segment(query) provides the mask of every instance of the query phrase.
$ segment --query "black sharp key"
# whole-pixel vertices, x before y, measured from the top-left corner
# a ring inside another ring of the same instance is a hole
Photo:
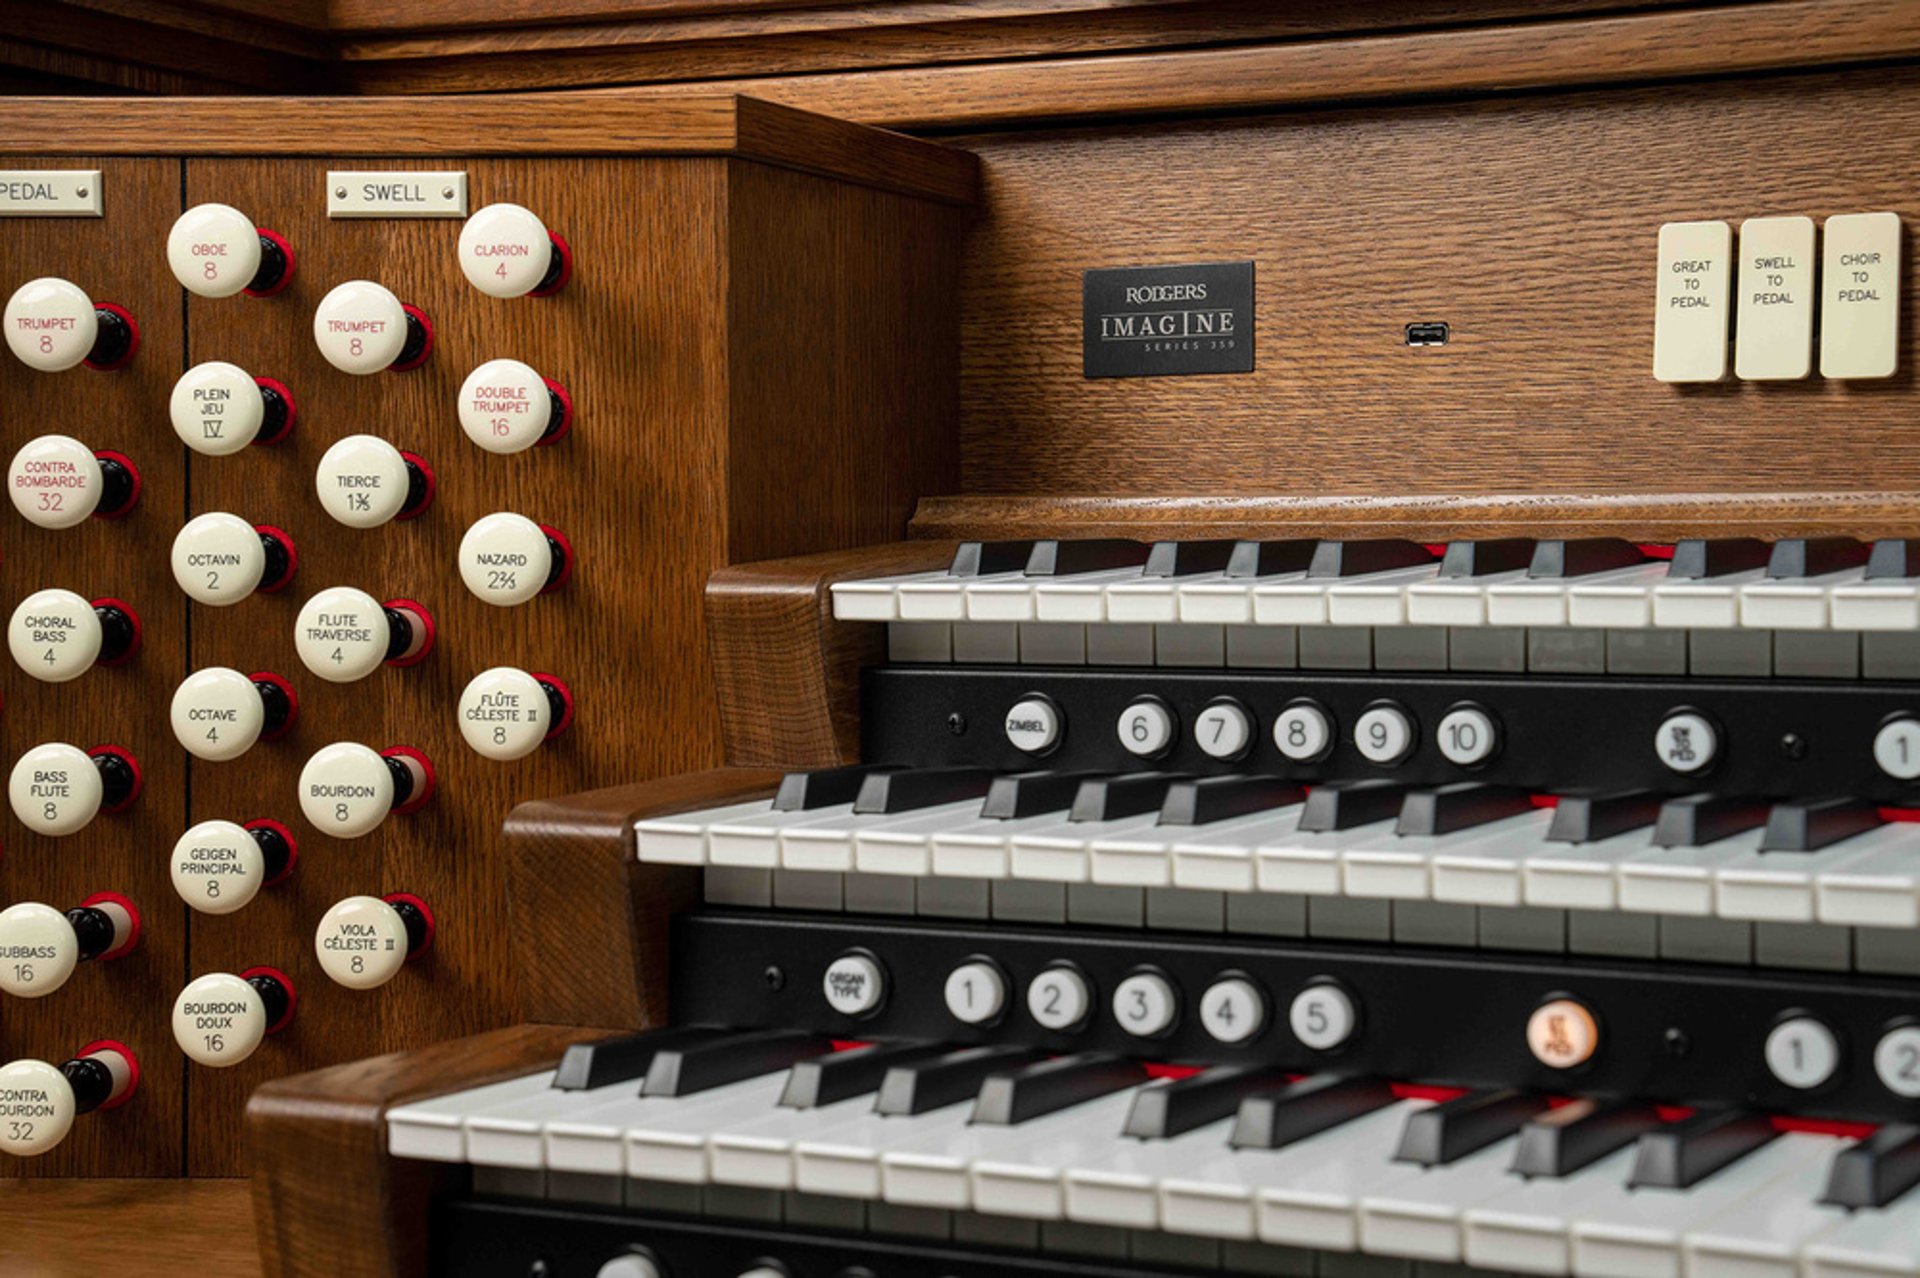
[[[1659,847],[1698,847],[1765,825],[1769,806],[1762,801],[1742,797],[1696,794],[1666,800],[1661,806],[1656,822],[1652,842]]]
[[[1150,549],[1141,542],[1118,539],[1095,539],[1070,541],[1043,540],[1036,543],[1023,571],[1030,577],[1058,577],[1137,566],[1145,563]]]
[[[879,772],[896,770],[879,765],[860,764],[808,772],[790,772],[783,777],[773,805],[776,811],[810,811],[830,806],[854,803],[865,781]]]
[[[1652,1188],[1686,1189],[1769,1143],[1778,1134],[1765,1115],[1739,1109],[1698,1112],[1690,1118],[1650,1130],[1638,1138],[1634,1165],[1628,1184],[1629,1189]]]
[[[1889,1124],[1840,1152],[1834,1157],[1822,1203],[1849,1209],[1885,1207],[1920,1182],[1920,1126],[1909,1124]]]
[[[834,1052],[794,1064],[778,1105],[790,1108],[812,1108],[875,1092],[893,1067],[951,1053],[951,1046],[928,1042],[876,1042],[863,1047]]]
[[[969,1122],[984,1125],[1015,1125],[1146,1082],[1148,1077],[1143,1064],[1107,1053],[1084,1053],[1047,1060],[989,1076],[982,1084]]]
[[[641,1090],[642,1096],[687,1096],[746,1079],[761,1077],[833,1050],[830,1039],[798,1031],[772,1030],[725,1036],[655,1053]]]
[[[1694,539],[1677,542],[1667,575],[1669,579],[1705,579],[1764,568],[1773,552],[1769,543],[1753,538],[1728,538],[1724,539]]]
[[[1632,1101],[1604,1101],[1583,1099],[1555,1108],[1528,1121],[1521,1129],[1511,1172],[1524,1177],[1565,1177],[1628,1145],[1661,1122],[1654,1106]]]
[[[1618,538],[1586,538],[1567,540],[1546,540],[1538,543],[1528,571],[1530,578],[1574,578],[1632,566],[1646,562],[1647,556],[1634,543]]]
[[[1862,565],[1868,561],[1871,551],[1867,544],[1847,537],[1820,537],[1782,540],[1774,544],[1765,575],[1771,579],[1814,577]]]
[[[1655,824],[1664,798],[1656,793],[1641,791],[1620,791],[1594,794],[1565,794],[1560,796],[1546,837],[1549,842],[1574,843],[1594,842]]]
[[[1875,542],[1872,547],[1865,574],[1868,580],[1909,579],[1920,577],[1920,540],[1902,539],[1888,539]]]
[[[1015,1045],[995,1044],[957,1049],[931,1059],[896,1066],[888,1071],[879,1088],[874,1107],[876,1115],[911,1116],[974,1099],[985,1081],[996,1073],[1025,1066],[1042,1058],[1036,1051]]]
[[[1239,1108],[1229,1144],[1235,1148],[1280,1149],[1393,1104],[1396,1099],[1387,1081],[1365,1078],[1346,1078],[1323,1074],[1308,1077],[1272,1093],[1248,1097]]]
[[[1434,563],[1435,555],[1424,544],[1396,539],[1373,539],[1354,541],[1322,541],[1317,545],[1307,573],[1309,578],[1343,578]]]
[[[983,797],[991,787],[995,775],[987,769],[968,767],[947,767],[883,772],[867,777],[854,803],[854,814],[896,814]]]
[[[965,542],[958,547],[947,574],[953,577],[967,577],[1024,571],[1031,557],[1036,543],[1030,540],[1005,540],[986,542]]]
[[[1517,1132],[1524,1123],[1549,1108],[1545,1096],[1509,1089],[1493,1091],[1470,1093],[1416,1112],[1409,1117],[1400,1139],[1394,1161],[1414,1163],[1430,1167],[1447,1165]]]
[[[1119,776],[1089,780],[1082,783],[1074,799],[1068,819],[1074,822],[1110,821],[1160,810],[1172,785],[1185,779],[1182,775],[1163,773],[1133,773]]]
[[[1080,786],[1094,774],[1079,772],[1035,771],[998,776],[993,780],[981,811],[982,819],[1015,819],[1052,812],[1065,811],[1071,807]]]
[[[1234,1115],[1244,1099],[1253,1093],[1267,1091],[1286,1085],[1288,1076],[1284,1070],[1262,1065],[1227,1065],[1214,1067],[1183,1079],[1142,1088],[1136,1095],[1123,1128],[1123,1135],[1145,1139],[1170,1138]]]
[[[1429,788],[1411,790],[1407,793],[1396,824],[1396,834],[1403,836],[1424,836],[1443,835],[1485,824],[1532,810],[1530,795],[1522,789],[1474,782],[1457,782]]]
[[[1223,539],[1202,541],[1167,541],[1156,543],[1148,556],[1142,575],[1148,578],[1182,577],[1205,573],[1224,572],[1239,542]]]
[[[1281,778],[1262,775],[1227,775],[1180,781],[1170,787],[1157,824],[1165,826],[1197,826],[1303,802],[1307,793],[1299,784]]]
[[[1521,570],[1530,566],[1536,547],[1536,540],[1528,538],[1501,539],[1450,543],[1445,548],[1439,573],[1441,578],[1467,578]]]
[[[644,1078],[657,1052],[671,1048],[680,1048],[727,1035],[730,1031],[714,1026],[688,1025],[664,1027],[635,1034],[568,1046],[563,1056],[552,1085],[557,1090],[588,1090]]]
[[[1307,571],[1318,543],[1312,539],[1293,539],[1278,541],[1241,541],[1236,544],[1224,573],[1228,578],[1246,578]]]
[[[1848,797],[1827,797],[1817,799],[1777,803],[1770,810],[1761,847],[1762,852],[1814,852],[1880,826],[1883,822],[1875,805]]]
[[[1308,795],[1299,825],[1300,831],[1310,833],[1339,831],[1397,818],[1412,787],[1406,783],[1380,779],[1330,782],[1315,786]]]

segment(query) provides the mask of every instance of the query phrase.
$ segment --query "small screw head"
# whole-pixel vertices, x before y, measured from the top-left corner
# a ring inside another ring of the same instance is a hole
[[[334,191],[335,198],[344,200],[347,196],[347,188],[343,186],[337,186]]]
[[[89,188],[85,186],[80,186],[76,188],[75,193],[77,198],[87,198],[89,195]]]
[[[450,199],[454,198],[455,192],[453,187],[443,187],[441,192],[443,199]]]
[[[763,972],[763,981],[769,991],[777,992],[783,989],[786,982],[784,970],[777,965],[768,965]]]
[[[964,735],[967,729],[966,717],[958,712],[954,712],[947,717],[946,725],[951,735],[958,736]]]
[[[1679,1027],[1670,1027],[1663,1033],[1663,1047],[1667,1055],[1678,1058],[1689,1055],[1691,1048],[1690,1037]]]
[[[1809,747],[1807,741],[1796,733],[1788,732],[1782,736],[1779,745],[1781,757],[1796,761],[1806,758]]]

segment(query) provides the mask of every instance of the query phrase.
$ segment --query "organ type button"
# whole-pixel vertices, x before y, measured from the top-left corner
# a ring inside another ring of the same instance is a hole
[[[124,956],[137,945],[141,928],[139,913],[130,900],[115,893],[99,893],[64,912],[44,904],[23,901],[0,912],[0,991],[20,998],[41,998],[61,988],[82,961],[109,961]]]
[[[1153,971],[1137,971],[1127,976],[1115,987],[1112,999],[1112,1012],[1118,1024],[1131,1035],[1146,1038],[1157,1037],[1170,1031],[1178,1020],[1179,1010],[1178,994],[1165,976]]]
[[[139,473],[125,455],[107,450],[95,451],[68,435],[42,435],[31,440],[17,451],[9,465],[8,488],[14,507],[27,521],[46,529],[63,529],[77,525],[92,515],[111,519],[131,511],[142,489]]]
[[[78,1116],[119,1107],[132,1099],[138,1087],[139,1067],[131,1050],[119,1043],[105,1040],[87,1044],[72,1058],[57,1066],[38,1060],[16,1060],[0,1068],[0,1152],[20,1157],[32,1157],[46,1153],[61,1144]]]
[[[243,292],[256,297],[270,296],[284,290],[294,274],[293,255],[285,240],[272,231],[256,227],[251,218],[239,210],[221,203],[204,203],[189,209],[174,222],[167,241],[168,265],[181,285],[194,294],[210,298],[227,298]]]
[[[268,967],[254,967],[239,974],[213,973],[194,980],[180,993],[172,1012],[172,1029],[176,1043],[187,1057],[203,1065],[219,1068],[235,1066],[252,1056],[266,1036],[284,1028],[293,1018],[296,1002],[295,988],[285,974]]]
[[[1886,721],[1877,731],[1872,744],[1873,757],[1878,767],[1888,776],[1901,780],[1913,780],[1920,777],[1920,720],[1910,715],[1902,715]]]
[[[226,820],[205,820],[188,829],[175,843],[170,864],[171,881],[181,899],[198,912],[216,915],[235,913],[253,900],[262,888],[279,883],[291,874],[297,860],[297,846],[291,832],[280,822],[262,819],[242,825]]]
[[[1285,706],[1275,720],[1272,734],[1275,745],[1284,756],[1296,762],[1312,762],[1324,757],[1331,749],[1334,734],[1332,718],[1326,710],[1315,702],[1303,700]]]
[[[194,365],[175,384],[168,407],[174,432],[186,446],[203,455],[228,456],[242,451],[252,444],[272,444],[284,438],[291,429],[296,410],[289,390],[277,380],[254,377],[236,365],[219,360]]]
[[[1006,977],[998,965],[987,959],[970,959],[954,968],[947,977],[944,988],[944,998],[948,1013],[963,1024],[980,1025],[995,1021],[1004,1012],[1008,991]]]
[[[1700,713],[1682,710],[1669,713],[1656,730],[1654,744],[1656,754],[1662,764],[1673,771],[1685,774],[1701,772],[1711,766],[1719,751],[1719,732],[1715,724]]]
[[[1116,724],[1117,737],[1125,750],[1138,757],[1151,758],[1166,752],[1173,743],[1178,726],[1172,709],[1157,698],[1144,698],[1129,705],[1121,714]]]
[[[215,606],[227,606],[238,603],[256,591],[273,594],[292,580],[298,559],[291,539],[280,529],[267,525],[256,525],[228,512],[210,512],[190,520],[175,537],[169,558],[176,583],[194,601]]]
[[[211,667],[194,672],[177,688],[170,707],[170,722],[176,739],[191,755],[211,761],[228,761],[240,757],[258,741],[274,739],[289,730],[298,712],[298,702],[290,684],[279,675],[262,671],[248,675],[227,667]]]
[[[1366,709],[1354,723],[1353,743],[1365,759],[1376,764],[1387,765],[1398,763],[1412,750],[1416,737],[1416,730],[1410,715],[1401,707],[1392,703],[1378,703]]]
[[[550,674],[523,671],[512,667],[494,667],[475,676],[462,691],[458,707],[460,730],[467,744],[479,754],[492,759],[505,761],[524,757],[571,725],[574,702],[566,684]]]
[[[1896,1026],[1883,1035],[1876,1047],[1873,1060],[1875,1072],[1883,1086],[1896,1095],[1909,1099],[1920,1098],[1920,1026],[1910,1024]]]
[[[494,297],[549,296],[564,287],[571,274],[571,256],[564,239],[550,233],[538,215],[515,203],[494,203],[476,211],[463,225],[458,248],[460,266],[468,281],[480,291]]]
[[[405,814],[416,810],[429,800],[436,783],[433,768],[425,755],[409,747],[398,746],[379,752],[358,743],[342,742],[327,746],[310,757],[299,778],[299,799],[304,816],[321,832],[340,838],[357,838],[372,832],[391,814]]]
[[[1902,247],[1901,219],[1893,212],[1830,216],[1824,223],[1821,322],[1821,375],[1833,379],[1889,378],[1897,369],[1899,346],[1900,279]]]
[[[318,592],[305,603],[295,621],[294,642],[297,655],[309,671],[330,682],[345,683],[365,678],[384,664],[400,667],[415,665],[431,651],[436,633],[433,620],[423,605],[409,599],[392,599],[383,604],[364,592],[350,587],[335,587]]]
[[[350,280],[335,287],[317,305],[312,326],[315,342],[326,361],[341,372],[362,375],[385,371],[404,372],[421,366],[430,355],[434,342],[432,325],[423,311],[402,302],[384,286],[369,280]]]
[[[1223,698],[1205,706],[1194,720],[1194,737],[1201,750],[1212,758],[1227,760],[1239,758],[1247,752],[1255,735],[1251,713],[1239,702]]]
[[[64,371],[82,363],[98,371],[118,370],[131,360],[139,344],[139,329],[127,310],[113,303],[95,303],[78,286],[64,279],[47,277],[29,281],[13,293],[0,317],[9,348],[19,360],[34,369],[46,372]]]
[[[1443,716],[1436,730],[1436,744],[1445,758],[1459,766],[1472,766],[1491,758],[1499,749],[1499,727],[1491,713],[1476,706],[1460,705],[1452,708]]]
[[[827,967],[822,977],[822,991],[825,1001],[834,1011],[846,1016],[863,1017],[876,1012],[884,1002],[887,991],[886,973],[877,960],[865,952],[851,951],[835,958]]]
[[[521,361],[503,358],[489,361],[474,369],[460,389],[457,413],[464,432],[475,445],[497,455],[517,453],[537,445],[551,444],[565,435],[572,425],[573,404],[566,390]]]
[[[35,592],[20,603],[9,620],[8,639],[11,655],[24,672],[44,682],[59,683],[74,679],[96,665],[114,666],[128,659],[139,646],[142,634],[139,619],[129,606],[113,598],[90,601],[73,592],[55,588]]]
[[[16,762],[9,777],[9,800],[17,819],[37,833],[56,837],[69,835],[85,827],[98,813],[120,811],[134,801],[141,789],[141,770],[133,755],[118,746],[102,745],[85,751],[67,743],[45,743],[27,750]]]
[[[323,972],[334,982],[349,989],[370,990],[388,983],[407,962],[422,955],[431,945],[435,929],[435,919],[423,900],[406,893],[393,893],[384,897],[354,896],[336,903],[322,918],[315,932],[315,955]]]
[[[571,574],[573,555],[570,543],[559,531],[512,512],[498,512],[479,519],[466,532],[458,551],[458,565],[463,582],[476,597],[497,607],[523,604],[542,593],[559,588]]]
[[[1733,257],[1731,227],[1723,220],[1663,224],[1658,241],[1658,272],[1653,371],[1656,380],[1672,383],[1718,381],[1726,376]]]
[[[1059,744],[1064,725],[1063,716],[1051,699],[1039,694],[1033,694],[1019,701],[1009,708],[1004,721],[1004,730],[1008,743],[1024,752],[1037,755],[1049,752]]]
[[[1289,1007],[1288,1024],[1294,1035],[1304,1046],[1319,1051],[1333,1051],[1349,1041],[1358,1027],[1359,1010],[1352,996],[1341,986],[1328,981],[1308,985],[1296,996]]]
[[[1600,1032],[1596,1018],[1584,1005],[1574,999],[1558,998],[1542,1004],[1530,1015],[1526,1027],[1526,1039],[1530,1052],[1541,1064],[1557,1069],[1571,1069],[1586,1063],[1599,1050]]]
[[[1811,371],[1814,304],[1815,227],[1811,218],[1800,216],[1750,218],[1740,225],[1735,371],[1744,380],[1788,380],[1805,378]]]
[[[1249,1041],[1264,1032],[1268,1015],[1266,998],[1261,989],[1246,977],[1229,976],[1216,980],[1203,994],[1198,1008],[1202,1028],[1216,1041],[1233,1044]]]
[[[1799,1090],[1817,1089],[1830,1081],[1839,1069],[1841,1058],[1841,1045],[1834,1032],[1822,1022],[1810,1016],[1798,1015],[1784,1020],[1775,1026],[1766,1039],[1763,1051],[1766,1066],[1775,1079],[1786,1086]]]
[[[435,489],[433,473],[419,456],[398,449],[378,437],[363,434],[343,437],[328,449],[316,467],[315,490],[327,513],[340,523],[353,528],[373,528],[393,520],[417,518],[430,505]]]
[[[604,1263],[596,1272],[595,1278],[663,1278],[662,1272],[651,1258],[636,1253],[617,1257]]]
[[[1033,1020],[1043,1028],[1056,1031],[1068,1030],[1078,1026],[1085,1020],[1092,1007],[1092,990],[1086,978],[1076,968],[1065,965],[1057,965],[1046,969],[1030,982],[1026,996],[1028,1010]]]

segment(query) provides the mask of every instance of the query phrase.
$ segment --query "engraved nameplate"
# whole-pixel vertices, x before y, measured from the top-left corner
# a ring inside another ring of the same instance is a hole
[[[1180,375],[1252,372],[1254,365],[1253,262],[1222,263],[1088,270],[1083,273],[1083,373],[1088,378]]]
[[[467,177],[466,171],[330,171],[327,175],[327,209],[329,218],[418,218],[465,217],[468,212]]]
[[[0,174],[0,217],[102,217],[104,208],[100,170],[2,170]]]

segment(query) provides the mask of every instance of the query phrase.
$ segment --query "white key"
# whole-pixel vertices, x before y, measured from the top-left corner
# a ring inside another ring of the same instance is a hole
[[[1857,567],[1810,578],[1766,579],[1743,586],[1740,595],[1741,626],[1748,629],[1815,630],[1831,628],[1830,593],[1837,587],[1859,583],[1864,578],[1864,568]]]
[[[1227,1145],[1233,1122],[1229,1119],[1196,1128],[1171,1139],[1143,1140],[1116,1135],[1061,1151],[1058,1162],[1063,1169],[1065,1218],[1085,1223],[1137,1229],[1165,1228],[1160,1213],[1159,1183],[1165,1178],[1182,1176],[1220,1158]]]
[[[859,814],[826,816],[815,822],[802,822],[784,826],[779,830],[780,867],[784,869],[850,873],[855,867],[855,841],[863,833],[916,823],[936,814],[955,824],[978,817],[983,798],[974,799],[897,814]]]
[[[854,866],[858,872],[896,875],[926,876],[932,873],[932,841],[935,836],[958,825],[978,821],[983,799],[957,805],[943,805],[921,811],[895,823],[856,830],[854,837]]]
[[[557,1071],[548,1070],[396,1107],[387,1113],[388,1151],[391,1156],[457,1163],[466,1161],[465,1115],[494,1105],[507,1104],[551,1089]]]
[[[1501,1195],[1520,1182],[1509,1172],[1518,1140],[1507,1138],[1449,1165],[1400,1179],[1390,1187],[1364,1196],[1360,1206],[1360,1238],[1362,1250],[1368,1253],[1456,1263],[1463,1259],[1463,1216],[1466,1211]]]
[[[575,1118],[619,1098],[634,1096],[639,1087],[638,1079],[593,1090],[561,1090],[550,1088],[536,1093],[473,1108],[464,1117],[467,1160],[474,1165],[539,1170],[545,1165],[544,1134],[548,1123]]]
[[[901,1140],[889,1140],[880,1153],[882,1199],[895,1204],[963,1210],[972,1206],[971,1166],[976,1159],[991,1159],[1026,1145],[1040,1130],[1055,1137],[1083,1120],[1079,1112],[1098,1106],[1111,1097],[1015,1125],[974,1125],[963,1120],[957,1125],[921,1126]],[[1110,1130],[1117,1131],[1122,1117],[1113,1117]],[[955,1107],[970,1113],[971,1105]]]
[[[1627,911],[1710,917],[1714,912],[1714,875],[1719,866],[1747,857],[1758,850],[1765,831],[1755,829],[1699,847],[1654,848],[1621,862],[1618,869],[1619,908]]]
[[[1647,854],[1652,848],[1652,824],[1602,840],[1580,844],[1542,842],[1536,851],[1528,855],[1522,866],[1524,902],[1530,907],[1613,910],[1618,908],[1618,871],[1622,862]]]
[[[1920,928],[1920,824],[1894,823],[1878,833],[1887,845],[1868,855],[1822,871],[1815,880],[1816,915],[1820,922],[1865,927]]]
[[[985,1213],[1058,1221],[1066,1218],[1066,1171],[1075,1166],[1101,1166],[1125,1138],[1120,1134],[1138,1088],[1129,1088],[1008,1129],[1017,1138],[973,1160],[968,1169],[974,1208]]]
[[[1687,1231],[1682,1240],[1688,1278],[1750,1278],[1766,1274],[1798,1278],[1803,1248],[1840,1228],[1850,1217],[1846,1210],[1820,1203],[1834,1157],[1848,1142],[1839,1139],[1815,1137],[1823,1143],[1795,1171],[1775,1181],[1766,1190]]]
[[[1567,592],[1567,617],[1571,626],[1613,629],[1644,629],[1653,625],[1653,592],[1666,578],[1669,565],[1665,562],[1645,564],[1636,573],[1604,574],[1573,580]]]
[[[775,811],[770,808],[762,813],[748,814],[711,823],[707,830],[707,854],[709,864],[758,868],[776,868],[780,859],[779,832],[789,826],[827,820],[847,821],[852,818],[853,804],[847,803],[801,811]]]
[[[1296,835],[1305,804],[1276,809],[1187,831],[1171,846],[1172,886],[1191,889],[1250,893],[1256,890],[1256,848],[1263,843],[1281,841]]]
[[[1654,625],[1661,628],[1726,629],[1740,627],[1740,593],[1746,585],[1765,580],[1763,569],[1698,579],[1666,579],[1652,587]]]
[[[1468,904],[1514,907],[1525,903],[1521,869],[1527,858],[1542,848],[1553,814],[1543,808],[1497,821],[1461,834],[1479,834],[1479,838],[1437,851],[1432,857],[1432,896],[1434,900]]]
[[[1558,627],[1569,624],[1569,592],[1577,585],[1592,588],[1620,585],[1648,588],[1665,576],[1666,564],[1643,564],[1580,577],[1531,579],[1490,586],[1487,591],[1487,623],[1496,626]]]
[[[1159,816],[1155,811],[1111,822],[1091,822],[1065,823],[1052,831],[1016,836],[1010,840],[1011,878],[1066,883],[1091,883],[1091,848],[1095,841],[1124,842],[1138,836],[1151,840]]]
[[[1108,621],[1106,591],[1108,586],[1142,580],[1143,567],[1135,566],[1070,576],[1038,579],[1035,589],[1035,611],[1037,620],[1094,623]]]
[[[1410,585],[1406,593],[1407,618],[1411,624],[1468,627],[1487,625],[1487,591],[1493,587],[1525,582],[1528,578],[1525,569],[1508,572],[1461,578],[1438,578]]]
[[[1308,833],[1289,831],[1276,839],[1262,843],[1254,849],[1257,888],[1262,891],[1292,893],[1314,896],[1343,896],[1342,850],[1352,846],[1364,847],[1391,838],[1395,822],[1391,819],[1343,831]]]
[[[1439,564],[1337,580],[1328,588],[1326,606],[1329,623],[1337,625],[1372,626],[1399,626],[1408,623],[1406,593],[1414,586],[1437,578]]]
[[[1375,609],[1388,594],[1396,600],[1390,607],[1405,610],[1398,602],[1399,593],[1416,582],[1432,579],[1437,570],[1433,565],[1422,566],[1345,578],[1262,579],[1254,586],[1254,620],[1261,624],[1304,625],[1330,624],[1329,596],[1337,585],[1349,600],[1369,600]]]
[[[675,1102],[669,1107],[646,1111],[633,1118],[623,1132],[629,1177],[698,1185],[709,1181],[706,1140],[709,1133],[732,1115],[767,1112],[775,1106],[786,1085],[787,1071],[781,1070],[769,1075],[713,1089],[683,1098],[651,1098]]]
[[[1028,577],[1023,573],[1002,573],[963,579],[962,598],[964,614],[968,620],[981,621],[1016,622],[1036,620],[1035,585],[1038,579]]]
[[[1911,856],[1914,836],[1896,827],[1883,827],[1869,830],[1812,853],[1754,853],[1722,864],[1715,869],[1715,912],[1720,918],[1809,923],[1817,920],[1816,882],[1826,872],[1845,873],[1848,867],[1890,847],[1905,847]]]
[[[1514,839],[1536,838],[1544,833],[1552,816],[1543,810],[1526,812],[1490,824],[1440,836],[1403,836],[1386,832],[1369,835],[1364,833],[1381,827],[1365,827],[1341,848],[1343,894],[1353,897],[1411,900],[1433,899],[1436,862],[1443,857],[1453,858],[1457,869],[1452,881],[1454,888],[1466,886],[1458,868],[1492,863],[1477,860],[1480,849],[1499,846]]]
[[[883,1151],[895,1142],[914,1139],[925,1133],[955,1133],[965,1129],[973,1106],[970,1100],[914,1116],[883,1116],[869,1111],[816,1138],[798,1139],[793,1144],[795,1186],[799,1191],[879,1201],[882,1196],[880,1157]]]
[[[1063,810],[1014,820],[981,818],[932,835],[930,839],[933,874],[937,876],[989,879],[1011,878],[1011,840],[1025,834],[1050,834],[1070,826]]]
[[[732,820],[766,816],[773,811],[772,800],[759,800],[715,809],[708,809],[680,815],[642,820],[635,824],[637,859],[643,862],[686,865],[708,864],[710,827]]]
[[[1237,625],[1251,624],[1254,620],[1254,590],[1258,585],[1296,583],[1305,581],[1304,571],[1269,575],[1264,577],[1230,579],[1223,575],[1198,577],[1182,583],[1178,592],[1179,618],[1184,622]]]
[[[1913,1278],[1920,1275],[1920,1198],[1911,1193],[1884,1209],[1858,1212],[1839,1228],[1806,1246],[1803,1255],[1803,1270],[1808,1278]]]
[[[1882,631],[1909,631],[1920,629],[1920,582],[1896,580],[1863,581],[1858,583],[1837,585],[1829,593],[1830,619],[1833,628],[1839,630]]]
[[[1462,1216],[1464,1259],[1473,1267],[1566,1277],[1572,1273],[1571,1232],[1573,1222],[1583,1217],[1588,1201],[1616,1192],[1631,1174],[1635,1153],[1629,1146],[1565,1178],[1514,1179],[1506,1193],[1469,1208]]]
[[[888,578],[850,581],[833,583],[830,588],[836,620],[891,621],[900,619],[898,596],[901,585],[911,582],[926,582],[947,576],[945,569]]]
[[[725,1121],[710,1134],[708,1141],[709,1172],[713,1183],[786,1190],[794,1189],[793,1147],[800,1141],[829,1137],[836,1130],[871,1113],[875,1096],[867,1094],[804,1110],[777,1106],[769,1113],[741,1115],[737,1121]]]

